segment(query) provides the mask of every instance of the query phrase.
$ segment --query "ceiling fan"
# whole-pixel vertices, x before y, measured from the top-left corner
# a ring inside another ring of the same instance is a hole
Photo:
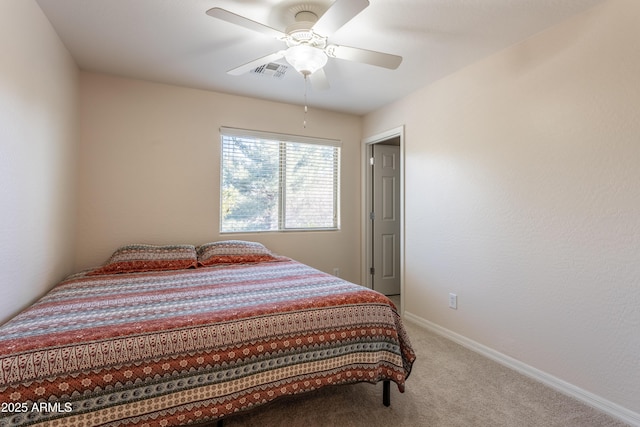
[[[335,58],[363,63],[395,70],[402,61],[403,57],[354,47],[342,46],[328,43],[328,38],[340,28],[369,6],[369,0],[336,0],[320,17],[308,6],[305,10],[305,5],[300,5],[302,9],[295,14],[295,22],[290,25],[283,31],[276,29],[221,8],[216,7],[208,10],[207,15],[220,19],[286,42],[287,48],[254,60],[227,71],[232,75],[240,75],[250,71],[262,65],[277,61],[283,58],[305,77],[309,77],[314,88],[319,89],[327,89],[329,85],[323,69],[329,58]]]

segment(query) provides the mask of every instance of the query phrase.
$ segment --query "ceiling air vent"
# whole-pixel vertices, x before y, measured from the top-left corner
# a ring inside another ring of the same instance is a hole
[[[268,76],[280,79],[282,79],[289,67],[288,66],[276,63],[268,63],[256,68],[251,71],[252,73],[259,74],[264,76]]]

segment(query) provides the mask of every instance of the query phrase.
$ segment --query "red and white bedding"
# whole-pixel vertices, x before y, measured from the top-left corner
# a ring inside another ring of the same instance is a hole
[[[328,385],[391,380],[402,390],[415,357],[399,316],[389,299],[378,293],[327,274],[290,259],[281,258],[276,261],[160,271],[98,275],[77,274],[65,280],[37,302],[0,328],[0,426],[45,425],[78,426],[99,425],[122,426],[169,426],[218,419],[271,401],[283,395],[302,393]]]

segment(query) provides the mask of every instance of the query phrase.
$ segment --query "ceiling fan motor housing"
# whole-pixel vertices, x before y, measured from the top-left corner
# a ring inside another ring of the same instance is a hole
[[[288,26],[286,30],[287,35],[285,40],[289,48],[290,47],[302,44],[305,44],[315,48],[324,49],[327,44],[327,38],[319,35],[313,31],[312,27],[317,22],[318,17],[315,13],[308,11],[302,11],[295,14],[296,22]]]

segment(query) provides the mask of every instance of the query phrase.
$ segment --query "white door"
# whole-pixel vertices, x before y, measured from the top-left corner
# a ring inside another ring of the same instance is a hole
[[[371,269],[373,289],[386,295],[395,295],[400,294],[400,160],[400,147],[391,145],[373,144],[372,149],[373,158],[372,173],[372,211],[371,218],[372,222],[373,242],[372,255],[373,265]]]

